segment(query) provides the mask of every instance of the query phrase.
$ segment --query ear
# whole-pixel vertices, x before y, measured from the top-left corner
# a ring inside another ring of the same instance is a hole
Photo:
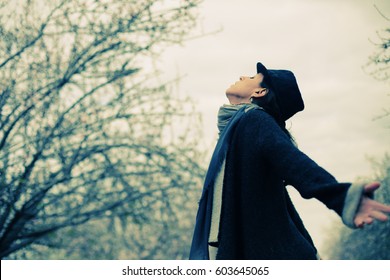
[[[253,90],[251,97],[256,98],[262,97],[266,95],[269,91],[267,88],[257,88]]]

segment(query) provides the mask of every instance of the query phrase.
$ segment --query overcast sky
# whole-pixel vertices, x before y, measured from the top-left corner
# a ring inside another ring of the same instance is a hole
[[[167,51],[160,65],[168,76],[185,75],[179,87],[180,95],[193,97],[203,115],[203,124],[206,144],[213,148],[217,137],[216,116],[219,107],[226,102],[225,89],[238,79],[240,75],[254,75],[256,62],[261,61],[268,69],[289,69],[295,73],[307,108],[288,121],[288,126],[296,139],[300,149],[335,176],[340,181],[354,181],[357,177],[370,175],[372,169],[367,157],[381,158],[383,154],[390,151],[390,129],[389,118],[379,121],[372,121],[376,116],[381,114],[382,109],[390,107],[390,85],[377,81],[363,71],[363,67],[376,49],[370,41],[378,41],[376,32],[390,25],[377,11],[374,5],[390,18],[390,0],[254,0],[205,0],[200,9],[200,29],[207,33],[222,28],[222,32],[185,43],[183,47],[174,47]],[[327,210],[317,202],[305,202],[295,199],[299,211],[321,252],[325,235],[323,230],[333,221],[338,219],[336,215]]]

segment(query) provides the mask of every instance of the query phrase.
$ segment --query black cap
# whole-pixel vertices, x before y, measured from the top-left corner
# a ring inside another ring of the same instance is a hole
[[[304,110],[304,104],[296,79],[294,75],[291,71],[287,70],[268,70],[262,63],[258,62],[257,65],[257,73],[260,73],[264,75],[264,80],[275,94],[276,96],[278,105],[280,109],[283,120],[285,121],[291,117],[298,112]]]

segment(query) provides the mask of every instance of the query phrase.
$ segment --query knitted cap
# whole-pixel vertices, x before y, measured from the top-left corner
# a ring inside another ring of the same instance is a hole
[[[264,75],[264,80],[274,92],[276,96],[278,105],[280,109],[283,120],[285,121],[291,117],[298,112],[304,110],[304,104],[296,79],[294,75],[291,71],[287,70],[268,70],[262,63],[258,62],[257,65],[257,73],[260,73]]]

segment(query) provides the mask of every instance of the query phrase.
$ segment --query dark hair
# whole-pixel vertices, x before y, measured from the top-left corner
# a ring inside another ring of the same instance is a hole
[[[267,82],[263,80],[259,85],[263,88],[267,88],[269,92],[265,95],[259,98],[252,98],[252,103],[257,105],[261,107],[269,114],[274,118],[277,123],[281,128],[295,144],[295,140],[294,139],[290,133],[286,128],[285,122],[282,117],[280,109],[278,104],[277,97],[271,86]]]

